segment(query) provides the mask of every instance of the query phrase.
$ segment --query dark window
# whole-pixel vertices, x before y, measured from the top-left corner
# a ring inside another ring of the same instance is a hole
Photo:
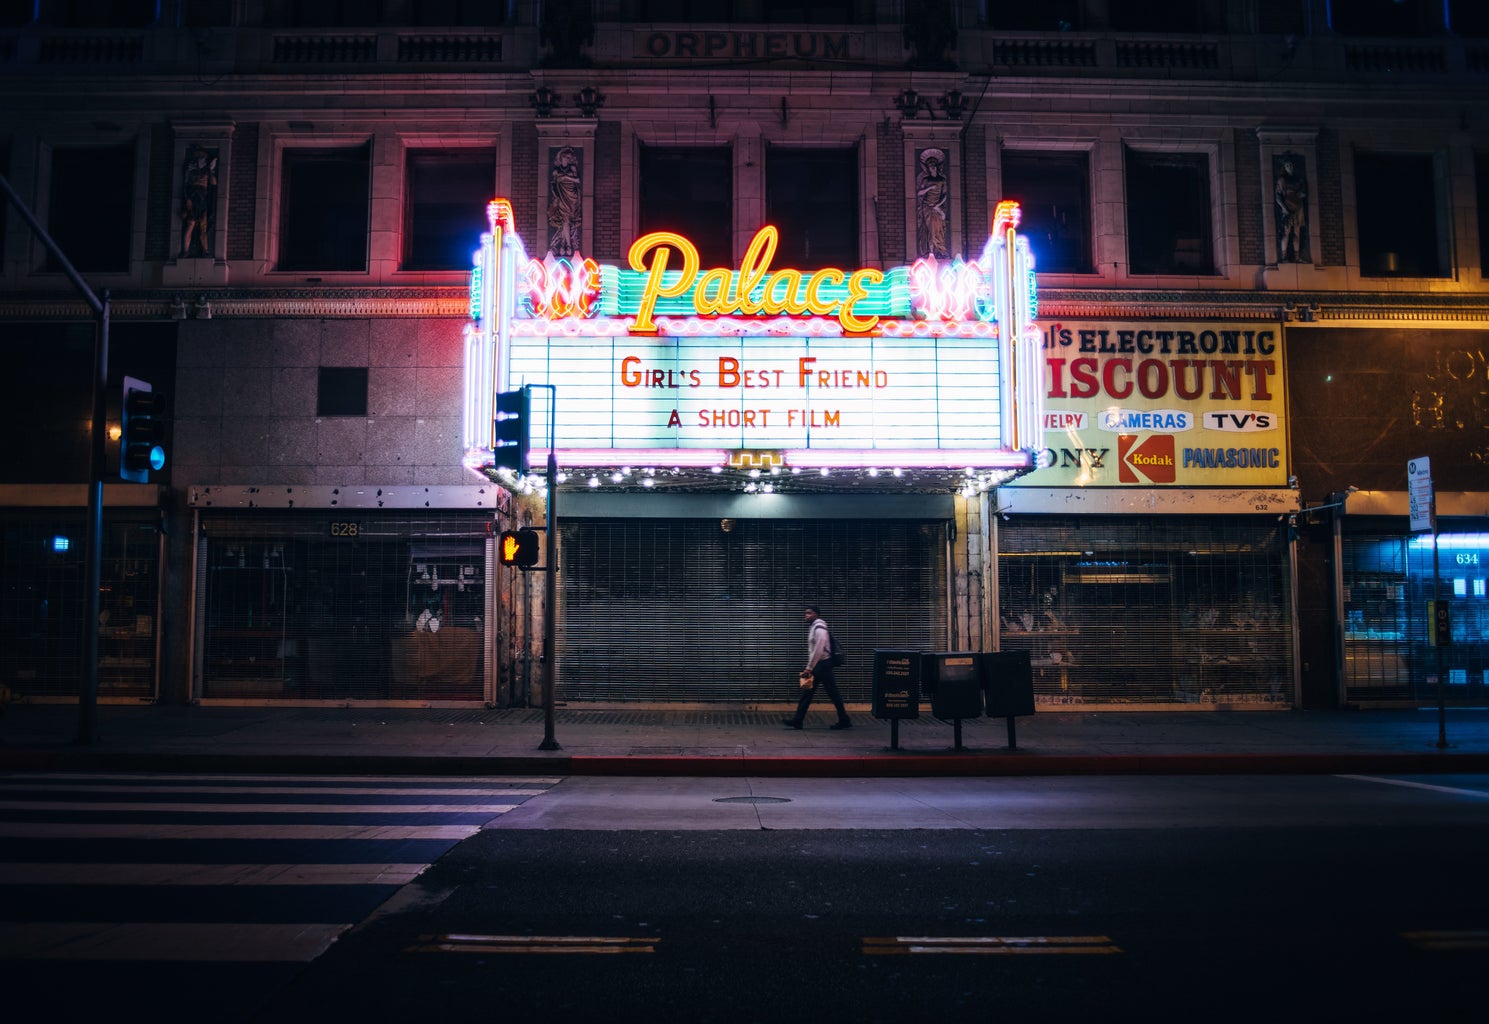
[[[828,0],[824,3],[805,0],[620,0],[619,20],[635,22],[651,22],[817,24],[873,24],[875,20],[875,0]]]
[[[428,26],[497,26],[506,23],[508,4],[502,0],[409,0],[406,10],[406,19],[409,24]]]
[[[1040,3],[1030,3],[1025,0],[992,0],[986,6],[986,23],[989,28],[1019,31],[1069,31],[1082,29],[1082,4],[1077,0],[1050,0]]]
[[[1109,7],[1110,26],[1113,30],[1125,32],[1197,32],[1202,30],[1199,0],[1110,0]]]
[[[182,0],[180,15],[182,27],[209,27],[232,26],[232,16],[233,0]]]
[[[38,19],[38,12],[39,0],[0,0],[0,27],[20,27],[35,23]]]
[[[1480,0],[1449,0],[1448,9],[1449,27],[1454,34],[1467,37],[1478,38],[1489,36],[1489,5]]]
[[[1434,277],[1444,275],[1439,246],[1438,213],[1433,159],[1430,155],[1362,153],[1355,156],[1356,210],[1362,276],[1393,277]]]
[[[473,252],[479,247],[481,234],[488,229],[485,209],[495,190],[495,156],[490,150],[411,150],[407,155],[403,266],[407,270],[470,270]]]
[[[639,227],[642,234],[663,230],[676,232],[691,240],[698,247],[703,267],[732,266],[732,151],[728,148],[679,148],[642,146],[640,156],[640,196]]]
[[[827,266],[852,267],[859,266],[858,152],[854,149],[819,150],[772,148],[767,153],[766,194],[766,221],[778,227],[780,234],[776,265],[812,268]]]
[[[1307,0],[1257,0],[1257,28],[1259,32],[1271,34],[1303,34],[1307,27]]]
[[[129,269],[134,193],[134,146],[130,144],[106,148],[70,148],[53,150],[52,158],[48,232],[76,270],[87,272],[123,272]],[[61,267],[49,254],[44,269],[60,272]]]
[[[1128,149],[1125,155],[1127,199],[1127,225],[1130,272],[1134,274],[1210,274],[1214,271],[1212,244],[1208,159],[1204,154],[1147,152]]]
[[[1040,153],[1005,150],[1002,155],[1002,199],[1016,200],[1021,204],[1022,216],[1019,230],[1028,237],[1038,272],[1085,273],[1092,271],[1089,202],[1088,154],[1084,153]]]
[[[66,0],[59,8],[56,15],[64,26],[78,28],[139,28],[154,25],[159,19],[160,9],[159,0]],[[49,22],[54,15],[48,15]]]
[[[1476,156],[1476,181],[1477,215],[1481,277],[1489,280],[1489,152],[1479,152]]]
[[[368,369],[364,367],[319,367],[316,415],[323,417],[346,416],[366,416],[368,404]]]
[[[10,202],[0,202],[0,260],[3,260],[5,249],[4,241],[7,235]],[[0,174],[6,175],[7,181],[13,177],[10,163],[11,146],[9,142],[0,142]]]
[[[1345,35],[1368,36],[1415,36],[1427,34],[1432,30],[1430,4],[1425,0],[1329,0],[1328,9],[1330,24],[1335,32]]]
[[[317,149],[285,151],[281,207],[279,270],[361,271],[366,269],[369,221],[369,146],[346,150]]]
[[[272,27],[343,27],[376,26],[384,23],[380,0],[270,0],[265,22]]]

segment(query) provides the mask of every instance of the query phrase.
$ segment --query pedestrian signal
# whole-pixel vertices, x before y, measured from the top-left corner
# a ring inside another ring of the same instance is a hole
[[[540,540],[537,531],[530,528],[503,531],[499,541],[499,560],[501,564],[525,569],[536,565],[540,555]]]

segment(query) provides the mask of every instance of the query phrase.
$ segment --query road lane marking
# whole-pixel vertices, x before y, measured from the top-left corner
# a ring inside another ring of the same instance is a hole
[[[1430,951],[1447,951],[1484,950],[1489,949],[1489,930],[1461,930],[1457,931],[1423,931],[1405,932],[1401,935],[1418,948]]]
[[[450,934],[446,935],[421,935],[415,945],[406,948],[404,952],[419,953],[450,952],[525,955],[568,954],[601,955],[632,953],[655,953],[656,938],[594,936],[543,936]]]
[[[977,955],[1007,955],[1030,954],[1059,955],[1103,955],[1123,952],[1108,936],[1009,936],[901,937],[864,937],[862,953],[871,955],[944,954]]]
[[[283,804],[239,802],[185,803],[158,801],[133,803],[46,801],[0,801],[0,812],[50,811],[103,812],[151,812],[231,815],[276,813],[307,814],[483,814],[502,815],[513,809],[517,804],[411,804],[297,803]]]
[[[81,961],[276,962],[308,963],[325,951],[350,924],[156,923],[39,922],[20,924],[0,921],[0,959],[61,960]]]
[[[428,865],[423,863],[342,864],[224,864],[220,865],[176,863],[141,864],[127,863],[0,863],[0,885],[196,886],[404,885],[416,878]]]
[[[1484,791],[1436,785],[1405,780],[1374,776],[1341,774],[1337,778],[1376,783],[1462,796],[1484,799],[1489,799],[1489,791]]]
[[[2,822],[0,826],[0,838],[58,839],[259,839],[334,840],[405,840],[418,839],[463,840],[482,831],[478,825],[387,826],[273,825],[236,824],[232,825],[97,824]]]

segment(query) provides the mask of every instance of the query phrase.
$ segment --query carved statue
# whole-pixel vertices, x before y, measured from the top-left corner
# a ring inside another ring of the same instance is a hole
[[[218,179],[218,157],[216,151],[210,151],[198,145],[188,147],[184,162],[181,218],[182,228],[179,257],[193,257],[212,256]]]
[[[1274,158],[1274,201],[1276,220],[1277,262],[1310,262],[1308,234],[1308,184],[1301,157],[1292,153],[1284,153]]]
[[[916,181],[916,257],[934,256],[938,258],[950,257],[948,237],[949,207],[949,183],[944,175],[945,153],[939,148],[927,148],[918,154],[919,169]]]
[[[582,219],[582,180],[578,154],[570,147],[566,146],[554,152],[550,172],[549,202],[547,211],[548,223],[553,230],[549,243],[549,251],[559,257],[570,257],[580,248]]]

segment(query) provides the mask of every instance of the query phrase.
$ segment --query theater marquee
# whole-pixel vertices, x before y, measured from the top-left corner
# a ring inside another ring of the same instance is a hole
[[[1017,481],[1028,486],[1143,486],[1218,487],[1285,486],[1288,478],[1282,335],[1276,323],[1155,322],[1066,322],[1041,324],[1046,370],[1041,468]]]
[[[1043,357],[1035,325],[1032,260],[1016,230],[1017,205],[1001,203],[988,244],[976,261],[923,261],[886,270],[776,266],[777,228],[759,230],[737,268],[703,266],[690,239],[665,231],[637,238],[623,267],[581,257],[529,259],[511,228],[511,206],[498,199],[489,210],[492,228],[476,258],[467,341],[466,464],[485,474],[491,465],[493,394],[527,384],[554,385],[559,391],[555,430],[559,464],[564,468],[639,465],[708,467],[738,465],[742,453],[768,453],[771,464],[799,469],[953,467],[998,472],[1000,481],[1029,468],[1043,437],[1042,385]],[[539,400],[533,410],[535,458],[546,453],[547,403]]]

